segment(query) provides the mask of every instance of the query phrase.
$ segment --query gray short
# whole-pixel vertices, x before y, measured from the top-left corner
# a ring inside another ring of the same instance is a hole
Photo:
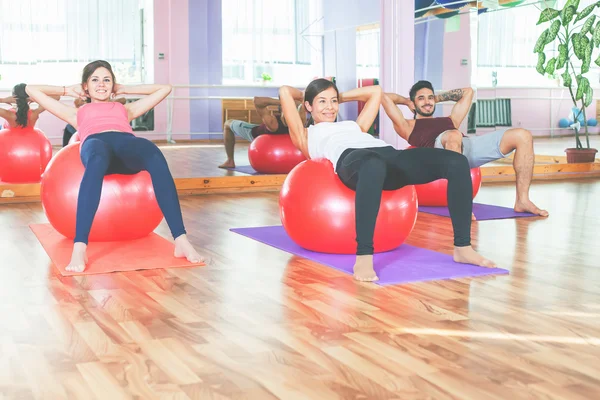
[[[463,153],[468,160],[470,168],[474,168],[479,167],[485,164],[499,159],[508,157],[512,152],[504,155],[500,150],[500,142],[505,132],[511,128],[507,128],[477,136],[473,136],[463,137]],[[442,143],[442,138],[445,132],[436,137],[435,148],[443,148]]]
[[[237,120],[231,120],[230,125],[231,129],[235,135],[245,139],[251,142],[255,139],[254,138],[251,132],[254,127],[259,126],[256,124],[254,124],[243,121]]]

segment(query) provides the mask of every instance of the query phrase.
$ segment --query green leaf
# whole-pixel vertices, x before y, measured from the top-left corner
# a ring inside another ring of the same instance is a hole
[[[591,62],[587,61],[584,61],[582,64],[581,70],[581,74],[585,74],[585,73],[589,72],[590,68]]]
[[[572,79],[570,74],[569,73],[567,69],[561,76],[562,76],[563,80],[563,86],[566,87],[570,87],[572,83]]]
[[[555,69],[555,64],[557,60],[556,58],[551,58],[548,62],[545,69],[545,73],[551,75],[554,73]]]
[[[594,46],[596,47],[600,46],[600,20],[599,20],[594,30],[593,37]]]
[[[560,11],[556,10],[552,8],[547,8],[541,12],[540,17],[536,25],[538,25],[542,23],[547,22],[552,20],[560,15]]]
[[[576,96],[576,100],[580,100],[582,99],[584,94],[589,86],[589,82],[587,78],[583,77],[579,74],[577,78],[578,84],[578,86]]]
[[[594,61],[596,65],[600,67],[600,54],[599,57]]]
[[[563,9],[562,14],[562,23],[563,27],[567,27],[573,18],[575,14],[576,10],[576,8],[572,6],[568,6]]]
[[[571,37],[571,39],[573,46],[573,50],[575,54],[579,59],[583,58],[583,54],[581,51],[581,46],[580,37],[578,33],[574,33]]]
[[[584,57],[582,63],[581,73],[584,74],[590,71],[591,59],[593,48],[593,43],[592,41],[588,41],[588,43],[584,51]]]
[[[559,54],[559,55],[555,69],[558,70],[562,69],[565,65],[567,60],[568,50],[566,45],[564,44],[559,44],[558,48]]]
[[[585,35],[592,30],[590,29],[592,28],[596,18],[596,15],[592,15],[591,17],[587,19],[582,28],[580,32],[580,35]]]
[[[573,6],[576,10],[578,8],[580,1],[581,0],[568,0],[565,5],[565,8],[569,6]]]
[[[553,42],[556,38],[558,33],[561,26],[561,25],[560,21],[556,20],[552,24],[548,30],[548,32],[545,39],[545,44],[549,44]]]
[[[538,53],[542,52],[546,44],[546,39],[549,32],[547,28],[540,36],[537,41],[533,51],[534,53]]]
[[[587,36],[580,36],[579,39],[579,43],[581,56],[580,59],[584,60],[588,51],[590,52],[590,56],[593,48],[593,44],[592,44]]]
[[[589,84],[584,94],[584,106],[587,107],[591,105],[593,100],[593,89]]]
[[[593,10],[596,6],[596,4],[593,4],[583,9],[582,11],[578,13],[574,23],[577,23],[578,21],[583,19],[589,15]]]
[[[543,75],[545,74],[545,70],[544,65],[546,59],[546,55],[542,52],[538,53],[538,62],[536,68],[537,72]]]

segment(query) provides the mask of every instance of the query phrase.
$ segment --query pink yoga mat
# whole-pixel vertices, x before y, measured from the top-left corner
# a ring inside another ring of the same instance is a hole
[[[459,278],[498,274],[509,274],[508,270],[497,268],[486,268],[468,264],[462,264],[454,262],[452,256],[430,250],[404,244],[398,248],[389,252],[374,254],[375,270],[380,280],[374,283],[381,285],[386,285],[425,281]],[[346,273],[351,274],[355,259],[355,255],[338,255],[313,252],[297,246],[287,234],[282,226],[267,226],[265,227],[236,228],[231,231],[266,244],[295,255],[303,257]]]

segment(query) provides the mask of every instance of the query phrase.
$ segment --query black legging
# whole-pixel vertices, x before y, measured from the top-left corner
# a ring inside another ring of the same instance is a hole
[[[347,149],[338,160],[336,169],[339,177],[345,185],[356,192],[355,203],[357,243],[357,255],[369,255],[374,253],[373,240],[374,230],[382,196],[382,190],[396,190],[408,185],[424,184],[442,178],[448,179],[447,193],[449,210],[454,231],[454,245],[458,247],[470,246],[470,236],[472,205],[472,184],[468,162],[464,155],[448,150],[432,148],[416,148],[404,150],[397,150],[389,146],[387,147],[360,149]]]

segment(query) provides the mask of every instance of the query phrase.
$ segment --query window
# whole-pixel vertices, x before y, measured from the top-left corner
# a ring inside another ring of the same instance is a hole
[[[488,87],[495,86],[499,87],[516,86],[543,87],[556,87],[561,84],[558,80],[539,74],[536,70],[538,55],[532,52],[539,36],[550,24],[544,24],[536,25],[540,14],[539,5],[532,4],[510,8],[501,7],[479,15],[478,24],[478,36],[476,82],[477,87]],[[591,69],[588,76],[593,85],[598,86],[600,78],[600,69],[592,61]],[[598,0],[582,0],[579,7],[580,11],[586,6]],[[558,50],[548,45],[545,51],[547,56]],[[556,8],[561,9],[566,0],[557,0]],[[581,61],[577,59],[574,63],[575,67],[581,67]]]
[[[0,2],[0,72],[2,76],[1,87],[9,88],[20,82],[32,82],[61,85],[71,82],[76,83],[80,78],[82,69],[88,62],[98,59],[109,61],[121,83],[140,83],[145,81],[142,30],[147,29],[146,25],[153,21],[143,14],[152,4],[151,0],[89,0],[85,1],[65,0],[21,0]]]
[[[357,71],[357,79],[379,79],[380,55],[380,29],[378,24],[357,28],[356,37],[356,49]]]
[[[311,79],[322,74],[322,35],[310,34],[321,26],[322,14],[321,0],[222,0],[223,53],[223,84],[249,84],[263,80],[263,73],[272,77],[272,83],[304,84]],[[295,82],[290,82],[288,77],[294,77]]]

